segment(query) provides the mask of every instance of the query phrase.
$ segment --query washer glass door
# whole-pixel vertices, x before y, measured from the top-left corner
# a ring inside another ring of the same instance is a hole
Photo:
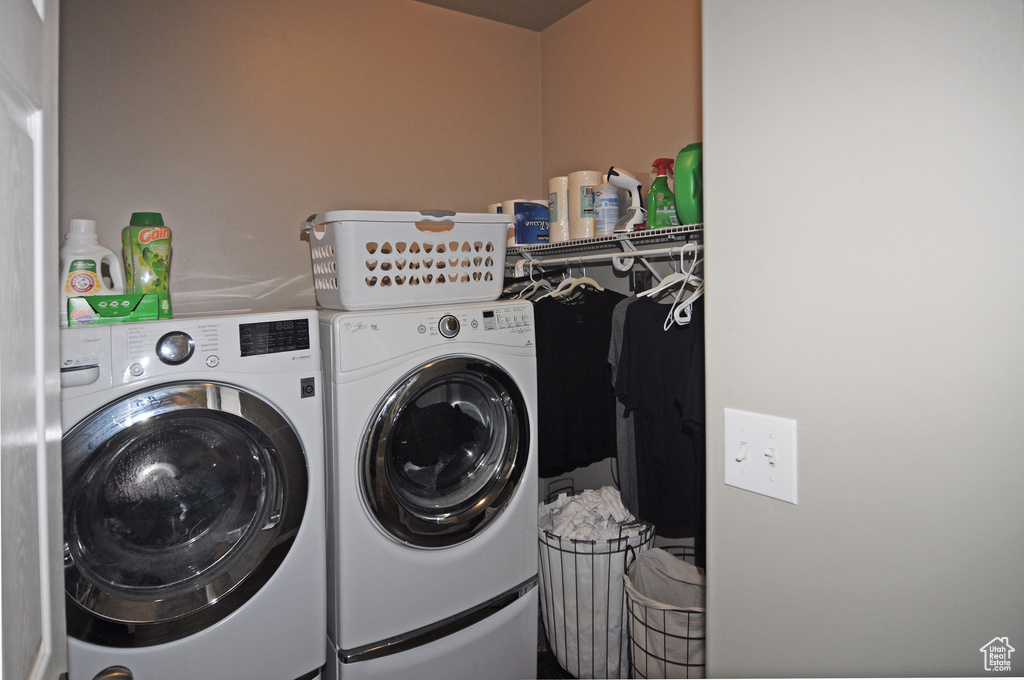
[[[408,545],[431,548],[446,547],[469,539],[497,518],[511,499],[521,479],[529,452],[529,431],[525,401],[513,378],[495,364],[476,357],[447,357],[422,365],[403,377],[378,404],[366,433],[362,451],[363,491],[373,517],[387,534]]]
[[[65,587],[69,601],[69,634],[110,645],[133,646],[169,641],[196,632],[231,613],[270,578],[292,542],[303,515],[308,481],[304,452],[295,431],[274,407],[255,395],[227,385],[207,383],[166,385],[136,394],[102,408],[70,431],[63,439],[65,555]]]

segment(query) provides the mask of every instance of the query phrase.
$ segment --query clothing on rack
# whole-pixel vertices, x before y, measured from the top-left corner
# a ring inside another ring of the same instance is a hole
[[[634,516],[639,516],[639,504],[637,483],[635,434],[634,419],[620,399],[616,399],[616,424],[618,484],[622,503]],[[611,337],[608,356],[608,361],[612,370],[613,390],[615,385],[621,351],[622,340],[627,308],[637,298],[627,298],[618,303],[613,311]]]
[[[703,300],[693,302],[690,322],[685,325],[676,324],[664,329],[666,306],[647,298],[638,298],[627,305],[619,360],[615,376],[615,392],[634,419],[635,428],[638,517],[661,528],[690,532],[696,536],[698,560],[703,563],[705,510],[704,338]]]
[[[568,297],[544,297],[533,302],[537,345],[538,397],[538,444],[540,477],[552,477],[616,455],[615,398],[608,361],[612,314],[614,307],[626,297],[614,291],[581,287]]]

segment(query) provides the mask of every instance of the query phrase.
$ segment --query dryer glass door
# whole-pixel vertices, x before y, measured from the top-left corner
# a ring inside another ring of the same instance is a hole
[[[525,468],[529,449],[529,430],[524,399],[513,379],[500,366],[476,357],[448,357],[420,366],[400,380],[378,405],[364,440],[362,458],[364,494],[374,517],[383,530],[400,542],[421,547],[445,547],[467,540],[499,516],[514,494]]]
[[[231,613],[270,578],[293,540],[304,511],[308,481],[303,448],[293,429],[275,408],[255,395],[219,383],[190,383],[164,386],[138,393],[99,410],[70,431],[63,440],[65,536],[65,586],[69,601],[69,632],[77,637],[102,639],[103,644],[144,645],[184,637]]]

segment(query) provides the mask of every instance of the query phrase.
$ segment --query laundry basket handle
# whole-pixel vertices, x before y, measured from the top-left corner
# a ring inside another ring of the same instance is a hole
[[[306,219],[300,226],[300,231],[314,236],[318,239],[322,239],[324,237],[325,231],[323,215],[319,214],[313,214]]]
[[[416,223],[416,228],[424,232],[439,233],[449,231],[455,226],[455,222],[449,218],[453,217],[457,214],[453,211],[443,210],[428,210],[419,212],[425,219]]]

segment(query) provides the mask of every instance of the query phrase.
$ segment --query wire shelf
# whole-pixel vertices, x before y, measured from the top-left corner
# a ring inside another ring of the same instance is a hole
[[[648,245],[652,244],[691,241],[703,234],[703,223],[630,232],[620,232],[605,236],[551,243],[527,244],[508,246],[506,250],[507,258],[520,255],[527,256],[534,254],[555,254],[567,252],[578,252],[605,248],[623,244],[623,242]]]

